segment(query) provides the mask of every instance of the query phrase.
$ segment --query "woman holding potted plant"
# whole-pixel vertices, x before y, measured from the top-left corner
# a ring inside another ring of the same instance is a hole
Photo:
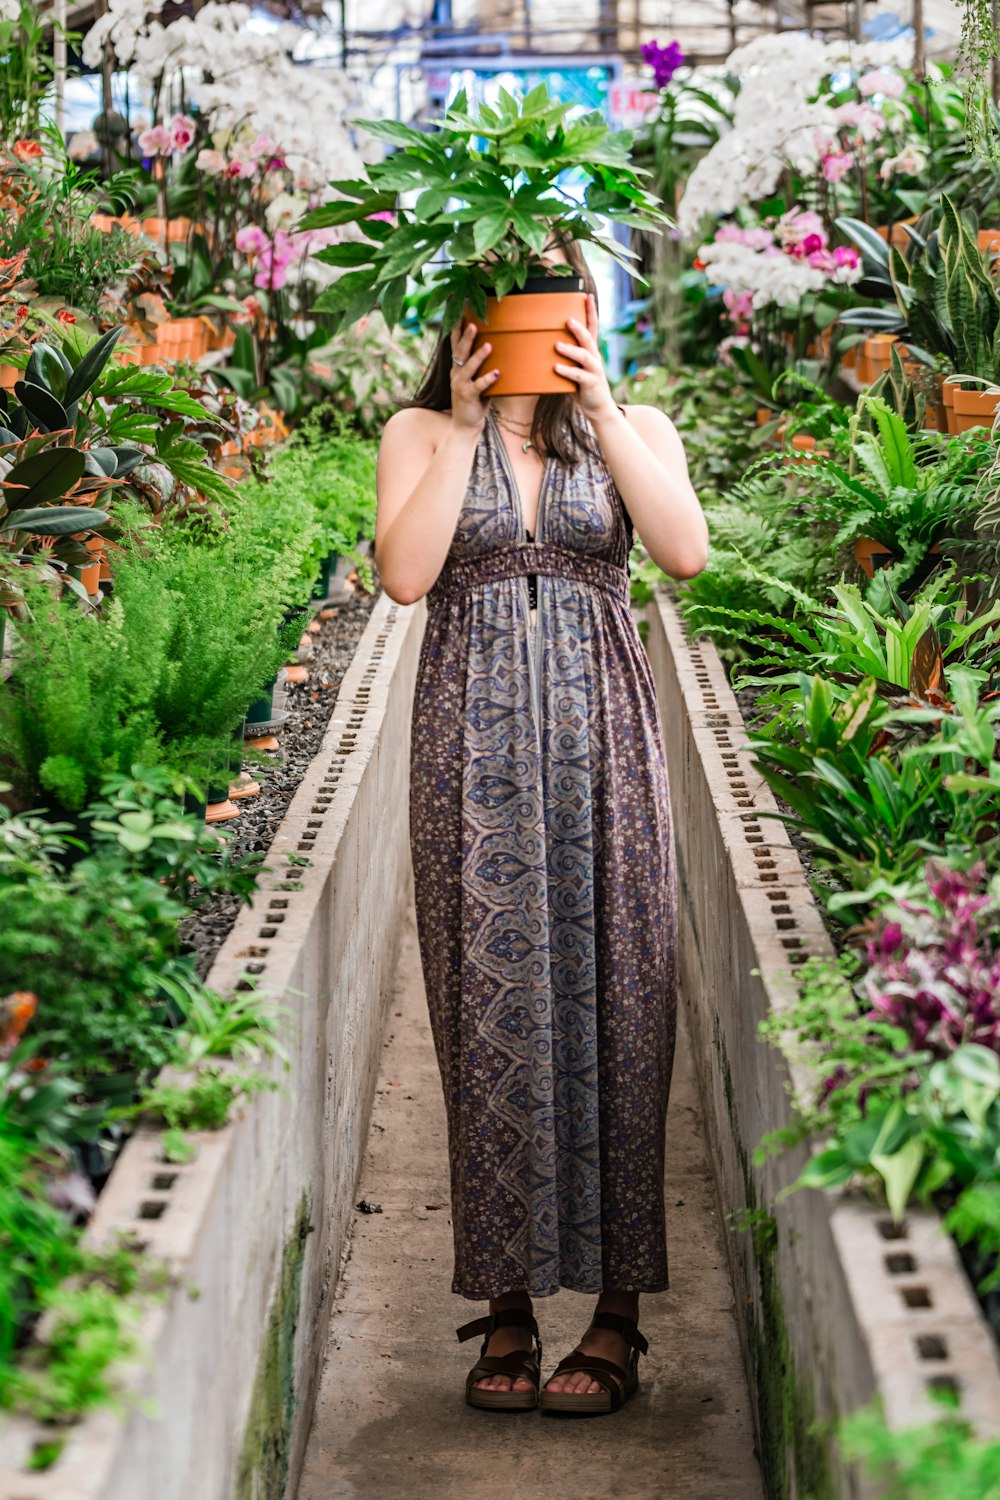
[[[675,428],[658,409],[615,405],[597,347],[597,304],[579,240],[594,240],[621,257],[629,252],[606,234],[606,217],[654,228],[665,217],[629,167],[627,143],[596,115],[574,120],[543,88],[470,117],[461,95],[438,130],[427,135],[393,123],[376,129],[399,150],[368,169],[369,181],[333,185],[354,202],[317,209],[303,227],[354,222],[371,243],[348,242],[322,254],[348,271],[321,298],[323,308],[350,323],[378,303],[391,326],[412,276],[429,284],[424,306],[442,309],[445,332],[417,400],[386,423],[379,456],[375,556],[386,593],[404,604],[426,597],[429,608],[417,677],[411,747],[411,833],[421,957],[448,1112],[457,1294],[489,1301],[490,1314],[459,1329],[460,1340],[483,1335],[482,1355],[465,1382],[468,1403],[482,1408],[596,1413],[617,1410],[637,1387],[639,1294],[667,1288],[663,1198],[664,1124],[674,1045],[676,888],[666,770],[652,678],[630,609],[628,564],[633,522],[655,562],[678,578],[698,573],[707,561],[707,530]],[[598,1296],[591,1326],[541,1390],[540,1347],[531,1301],[563,1287]],[[567,168],[591,178],[582,199],[563,190]],[[397,194],[418,193],[406,209]]]
[[[430,609],[418,676],[412,744],[411,827],[423,967],[448,1107],[456,1246],[455,1292],[490,1301],[490,1316],[459,1331],[460,1338],[485,1335],[484,1356],[469,1374],[466,1399],[475,1406],[530,1409],[540,1402],[537,1333],[529,1299],[567,1287],[599,1296],[591,1327],[540,1395],[543,1409],[581,1412],[615,1411],[637,1384],[639,1294],[668,1286],[663,1211],[663,1137],[675,1023],[675,886],[666,773],[651,677],[628,606],[631,520],[657,563],[676,577],[692,576],[707,560],[707,532],[675,430],[658,409],[616,407],[598,354],[595,301],[587,297],[588,323],[571,322],[554,368],[573,385],[573,395],[488,397],[497,380],[486,341],[474,352],[475,325],[451,334],[449,396],[428,381],[418,404],[387,423],[380,456],[376,558],[385,590],[403,603],[427,596]]]

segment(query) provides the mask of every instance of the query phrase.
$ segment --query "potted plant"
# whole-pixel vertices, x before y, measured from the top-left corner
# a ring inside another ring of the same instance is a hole
[[[489,338],[500,377],[492,388],[496,394],[557,392],[572,389],[572,383],[554,373],[556,339],[565,339],[567,318],[585,316],[583,285],[568,266],[547,266],[546,251],[560,243],[587,241],[599,245],[632,273],[633,252],[612,237],[609,223],[655,231],[669,220],[658,199],[645,190],[629,157],[631,133],[611,131],[597,112],[570,120],[571,106],[553,100],[541,84],[519,101],[502,89],[496,107],[482,106],[473,114],[461,92],[437,129],[427,133],[394,121],[364,122],[367,130],[397,150],[367,168],[367,178],[331,183],[339,199],[308,212],[299,225],[308,230],[355,224],[364,238],[321,248],[318,258],[345,271],[317,300],[315,310],[334,315],[338,330],[365,316],[378,304],[390,329],[398,322],[411,277],[426,288],[425,313],[441,312],[446,329],[470,315]],[[565,175],[572,171],[587,180],[580,198],[564,187]]]

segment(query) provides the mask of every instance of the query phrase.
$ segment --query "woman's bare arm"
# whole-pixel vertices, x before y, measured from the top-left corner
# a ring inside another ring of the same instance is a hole
[[[558,342],[556,347],[566,361],[556,364],[556,370],[576,382],[576,402],[592,424],[605,460],[639,536],[657,567],[675,578],[691,578],[707,565],[709,537],[706,519],[690,481],[684,446],[672,422],[663,412],[648,406],[629,407],[627,417],[614,401],[599,350],[597,312],[594,296],[587,296],[587,327],[572,318],[567,325],[576,342]]]
[[[450,415],[414,408],[400,410],[386,423],[378,457],[375,559],[383,588],[397,603],[410,604],[423,597],[432,586],[446,560],[467,489],[475,452],[485,419],[484,395],[497,376],[496,370],[478,374],[492,347],[486,343],[474,354],[470,353],[477,329],[470,323],[460,335],[456,329],[451,338],[456,363],[452,372],[452,409]]]

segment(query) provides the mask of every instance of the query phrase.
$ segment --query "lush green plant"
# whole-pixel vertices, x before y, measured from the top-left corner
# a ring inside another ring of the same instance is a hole
[[[855,1412],[838,1425],[838,1443],[846,1459],[861,1463],[877,1485],[882,1500],[1000,1500],[1000,1440],[974,1438],[971,1424],[957,1412],[945,1413],[935,1422],[897,1430],[889,1428],[881,1411],[875,1406]],[[942,1403],[956,1399],[941,1394]]]
[[[405,330],[389,333],[380,314],[374,314],[343,330],[312,351],[307,364],[307,374],[322,392],[323,404],[343,414],[363,438],[378,439],[388,417],[414,393],[430,354],[425,341],[416,334]]]
[[[318,258],[346,272],[318,298],[315,309],[335,315],[341,328],[379,307],[390,330],[399,321],[410,276],[430,285],[424,313],[441,311],[446,328],[457,322],[467,301],[480,316],[486,313],[488,291],[502,297],[542,269],[545,249],[562,240],[590,241],[628,267],[634,255],[608,232],[609,222],[651,231],[667,221],[659,201],[645,190],[629,159],[630,133],[611,131],[598,111],[572,120],[570,105],[552,99],[542,84],[519,101],[501,88],[496,108],[483,105],[472,115],[464,92],[460,93],[437,128],[428,133],[395,121],[365,121],[365,129],[397,150],[367,168],[367,179],[331,183],[340,200],[310,211],[298,226],[307,230],[354,223],[366,238],[324,248]],[[558,179],[572,169],[588,179],[582,201],[566,191]],[[399,197],[417,193],[411,209]],[[549,274],[569,270],[553,266]]]
[[[98,172],[71,159],[58,127],[49,122],[41,132],[44,155],[23,161],[8,158],[0,165],[5,211],[0,223],[0,256],[8,258],[25,251],[24,277],[30,279],[33,294],[54,312],[65,304],[84,317],[97,321],[107,312],[108,291],[135,270],[142,253],[135,238],[116,225],[110,234],[90,225],[103,193],[113,198],[127,194],[136,174],[134,170],[115,171],[102,185]],[[5,72],[13,61],[4,48]]]

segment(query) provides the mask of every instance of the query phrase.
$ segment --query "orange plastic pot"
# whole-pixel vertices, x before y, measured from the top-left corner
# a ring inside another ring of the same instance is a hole
[[[941,396],[945,419],[945,426],[947,433],[954,435],[957,431],[955,424],[955,410],[954,406],[956,386],[946,381],[942,381]]]
[[[466,320],[474,323],[479,331],[474,348],[478,349],[486,340],[493,346],[487,367],[499,369],[499,377],[490,390],[491,395],[561,394],[574,391],[577,387],[569,378],[557,374],[554,367],[557,362],[565,362],[555,347],[557,341],[573,341],[566,324],[571,316],[586,325],[586,297],[580,277],[540,277],[529,279],[524,292],[512,292],[500,299],[489,297],[486,319],[480,319],[466,306]]]
[[[1000,394],[996,390],[991,392],[978,389],[966,389],[956,386],[954,390],[953,403],[954,432],[961,433],[976,428],[992,428],[1000,398]]]
[[[978,246],[981,251],[993,253],[1000,252],[1000,230],[978,230]]]

